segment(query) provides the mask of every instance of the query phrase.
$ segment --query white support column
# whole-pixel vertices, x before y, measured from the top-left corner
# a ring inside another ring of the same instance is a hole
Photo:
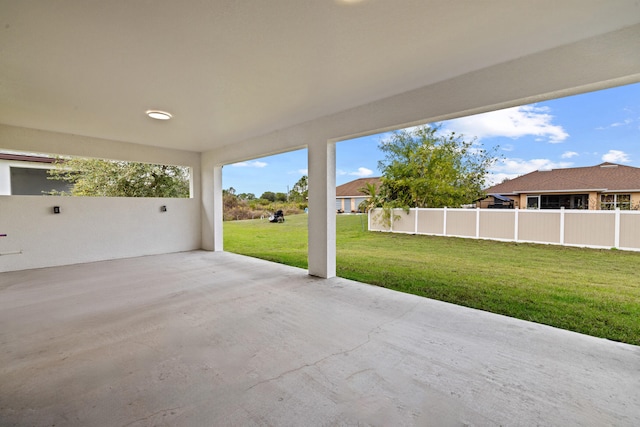
[[[480,207],[476,208],[476,231],[475,235],[476,239],[479,239],[480,235]]]
[[[309,208],[308,219],[308,266],[310,275],[326,278],[330,278],[336,276],[336,243],[335,178],[335,143],[323,142],[308,145]]]
[[[202,249],[213,251],[223,251],[223,212],[222,189],[222,166],[215,165],[213,158],[209,155],[203,153],[202,160],[201,174],[202,180],[202,201],[201,205],[202,213]]]

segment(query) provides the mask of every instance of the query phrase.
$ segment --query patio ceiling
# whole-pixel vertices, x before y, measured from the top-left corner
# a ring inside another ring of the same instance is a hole
[[[538,0],[534,1],[366,0],[271,0],[267,2],[217,0],[171,1],[165,0],[89,2],[83,0],[35,1],[0,0],[0,123],[10,125],[186,150],[208,151],[419,88],[427,87],[454,77],[635,25],[640,22],[640,4],[635,0]],[[151,120],[143,113],[149,109],[165,109],[175,116],[168,124]]]

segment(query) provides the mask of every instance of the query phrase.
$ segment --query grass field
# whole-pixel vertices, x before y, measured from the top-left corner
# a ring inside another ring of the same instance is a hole
[[[609,250],[600,250],[443,237],[367,232],[367,217],[346,215],[337,217],[337,272],[338,276],[401,291],[613,340],[640,345],[640,253]],[[307,215],[287,216],[284,224],[272,224],[265,220],[224,222],[224,250],[303,268],[307,268]]]

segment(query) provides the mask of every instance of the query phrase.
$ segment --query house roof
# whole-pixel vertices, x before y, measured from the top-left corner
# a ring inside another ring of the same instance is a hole
[[[591,191],[640,191],[640,168],[605,162],[596,166],[558,169],[545,171],[538,170],[510,180],[486,189],[486,193],[497,194],[518,194],[525,193]]]
[[[370,177],[368,178],[360,178],[346,183],[336,187],[336,197],[359,197],[366,196],[366,194],[360,191],[361,188],[366,187],[367,184],[375,184],[378,189],[381,182],[381,177]]]

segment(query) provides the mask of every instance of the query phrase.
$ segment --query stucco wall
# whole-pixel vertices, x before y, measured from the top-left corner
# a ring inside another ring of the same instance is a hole
[[[73,155],[172,164],[191,167],[192,173],[192,199],[144,198],[113,198],[38,196],[0,196],[0,234],[8,235],[0,238],[0,271],[8,271],[181,251],[201,248],[200,185],[200,154],[191,152],[161,149],[125,143],[0,125],[0,148],[50,154]],[[53,206],[61,207],[61,214],[53,214]],[[161,205],[167,206],[166,212],[161,212]]]
[[[200,229],[192,224],[199,224],[199,204],[193,199],[64,197],[50,196],[0,196],[0,234],[8,234],[0,239],[0,271],[8,271],[154,254],[191,250],[200,248]],[[53,214],[53,206],[60,206],[60,214]],[[162,204],[167,207],[166,213],[161,211]]]

